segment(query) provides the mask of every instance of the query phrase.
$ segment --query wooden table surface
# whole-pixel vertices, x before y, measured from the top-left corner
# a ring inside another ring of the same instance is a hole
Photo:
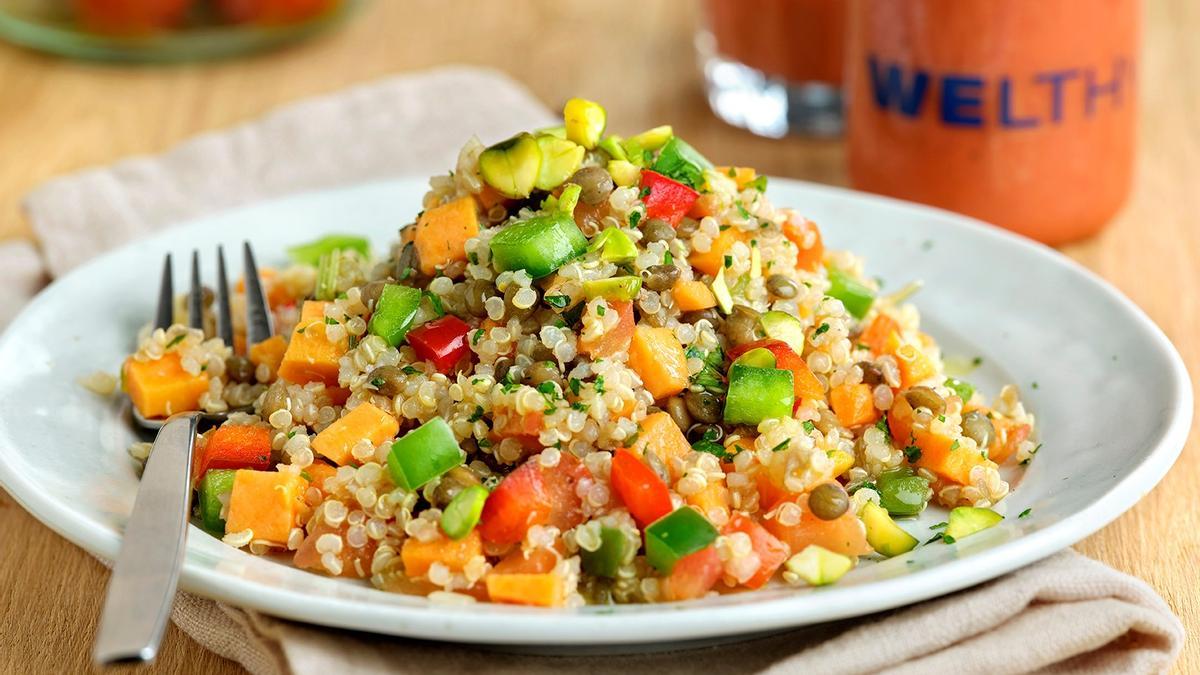
[[[690,43],[697,6],[677,0],[625,0],[602,3],[541,0],[520,5],[459,0],[379,0],[342,30],[285,51],[237,61],[169,67],[126,67],[68,62],[0,45],[0,239],[28,235],[18,208],[22,195],[48,177],[133,154],[159,152],[196,133],[255,117],[281,103],[387,75],[452,62],[497,66],[524,82],[551,107],[576,94],[603,101],[623,127],[638,128],[668,122],[715,160],[753,165],[768,173],[838,184],[845,183],[842,145],[832,141],[758,139],[719,123],[707,112]],[[1200,196],[1200,54],[1193,41],[1200,30],[1200,4],[1192,0],[1147,0],[1145,50],[1140,78],[1143,114],[1137,183],[1128,206],[1102,235],[1065,251],[1115,284],[1165,329],[1195,374],[1200,372]],[[92,558],[46,529],[0,492],[0,672],[84,672],[107,573]],[[1180,460],[1161,485],[1125,515],[1076,547],[1084,553],[1148,581],[1183,619],[1190,634],[1200,634],[1196,563],[1200,556],[1200,511],[1193,502],[1200,479],[1200,445],[1194,432]],[[212,655],[172,626],[155,669],[165,672],[236,672],[237,665]],[[1193,640],[1176,667],[1182,672],[1200,672],[1200,644]]]

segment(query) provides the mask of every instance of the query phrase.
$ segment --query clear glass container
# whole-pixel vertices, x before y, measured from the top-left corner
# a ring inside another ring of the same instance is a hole
[[[219,58],[281,46],[307,37],[338,23],[353,12],[365,0],[0,0],[0,38],[21,46],[74,58],[115,61],[164,62]]]
[[[707,98],[714,113],[724,121],[762,136],[779,137],[792,133],[834,137],[843,131],[843,106],[842,81],[846,0],[706,0],[706,25],[697,35],[696,45],[704,70]]]

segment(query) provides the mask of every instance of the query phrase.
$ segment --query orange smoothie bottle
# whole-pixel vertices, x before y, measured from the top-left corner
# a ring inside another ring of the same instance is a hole
[[[1140,0],[852,0],[847,58],[849,162],[851,182],[857,188],[927,203],[968,214],[1053,245],[1094,234],[1113,216],[1128,196],[1134,159],[1137,92],[1135,77],[1140,31]]]

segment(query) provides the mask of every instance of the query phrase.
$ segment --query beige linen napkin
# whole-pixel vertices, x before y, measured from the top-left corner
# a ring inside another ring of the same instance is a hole
[[[500,672],[695,672],[699,664],[714,675],[739,672],[959,672],[963,673],[1046,672],[1158,672],[1167,669],[1182,648],[1183,628],[1167,606],[1145,583],[1068,551],[987,584],[941,599],[880,616],[837,623],[746,642],[684,652],[630,656],[551,657],[522,655],[310,627],[180,593],[173,614],[173,622],[203,645],[258,674]],[[407,173],[425,174],[452,166],[461,142],[473,133],[488,142],[518,130],[551,124],[555,117],[516,83],[497,73],[476,69],[450,68],[389,80],[290,105],[255,122],[197,138],[161,156],[134,159],[56,179],[32,192],[25,204],[41,247],[44,263],[26,241],[0,245],[0,326],[49,275],[58,276],[97,253],[187,218],[284,193]]]

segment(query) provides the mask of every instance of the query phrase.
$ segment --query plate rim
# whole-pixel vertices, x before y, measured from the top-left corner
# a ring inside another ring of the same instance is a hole
[[[1058,552],[1105,527],[1136,504],[1160,482],[1183,451],[1191,427],[1194,405],[1191,381],[1185,363],[1171,341],[1146,313],[1103,277],[1056,250],[971,217],[937,208],[835,186],[771,177],[772,184],[825,193],[842,200],[875,202],[916,216],[935,214],[986,239],[1001,241],[1078,275],[1133,317],[1169,365],[1171,416],[1140,463],[1088,506],[1055,523],[977,553],[863,586],[874,592],[863,594],[835,586],[815,591],[826,595],[828,602],[819,605],[807,600],[809,593],[752,602],[714,606],[700,601],[648,606],[644,613],[560,610],[506,607],[502,611],[423,604],[360,603],[334,598],[309,599],[293,592],[184,562],[179,589],[220,601],[307,623],[446,642],[489,644],[560,645],[613,645],[710,638],[786,629],[868,614],[935,598],[987,581]],[[4,453],[0,453],[0,482],[18,504],[50,529],[104,561],[115,557],[122,535],[94,529],[86,518],[55,499],[44,495],[9,465]],[[171,238],[176,230],[237,210],[259,208],[268,203],[356,189],[426,180],[424,176],[406,175],[380,180],[295,193],[185,220],[151,237],[109,250],[54,281],[24,308],[0,337],[0,350],[14,337],[13,327],[54,288],[134,246]],[[622,621],[634,617],[643,618],[662,617],[649,632],[641,622]],[[496,633],[497,620],[513,619],[503,635]]]

